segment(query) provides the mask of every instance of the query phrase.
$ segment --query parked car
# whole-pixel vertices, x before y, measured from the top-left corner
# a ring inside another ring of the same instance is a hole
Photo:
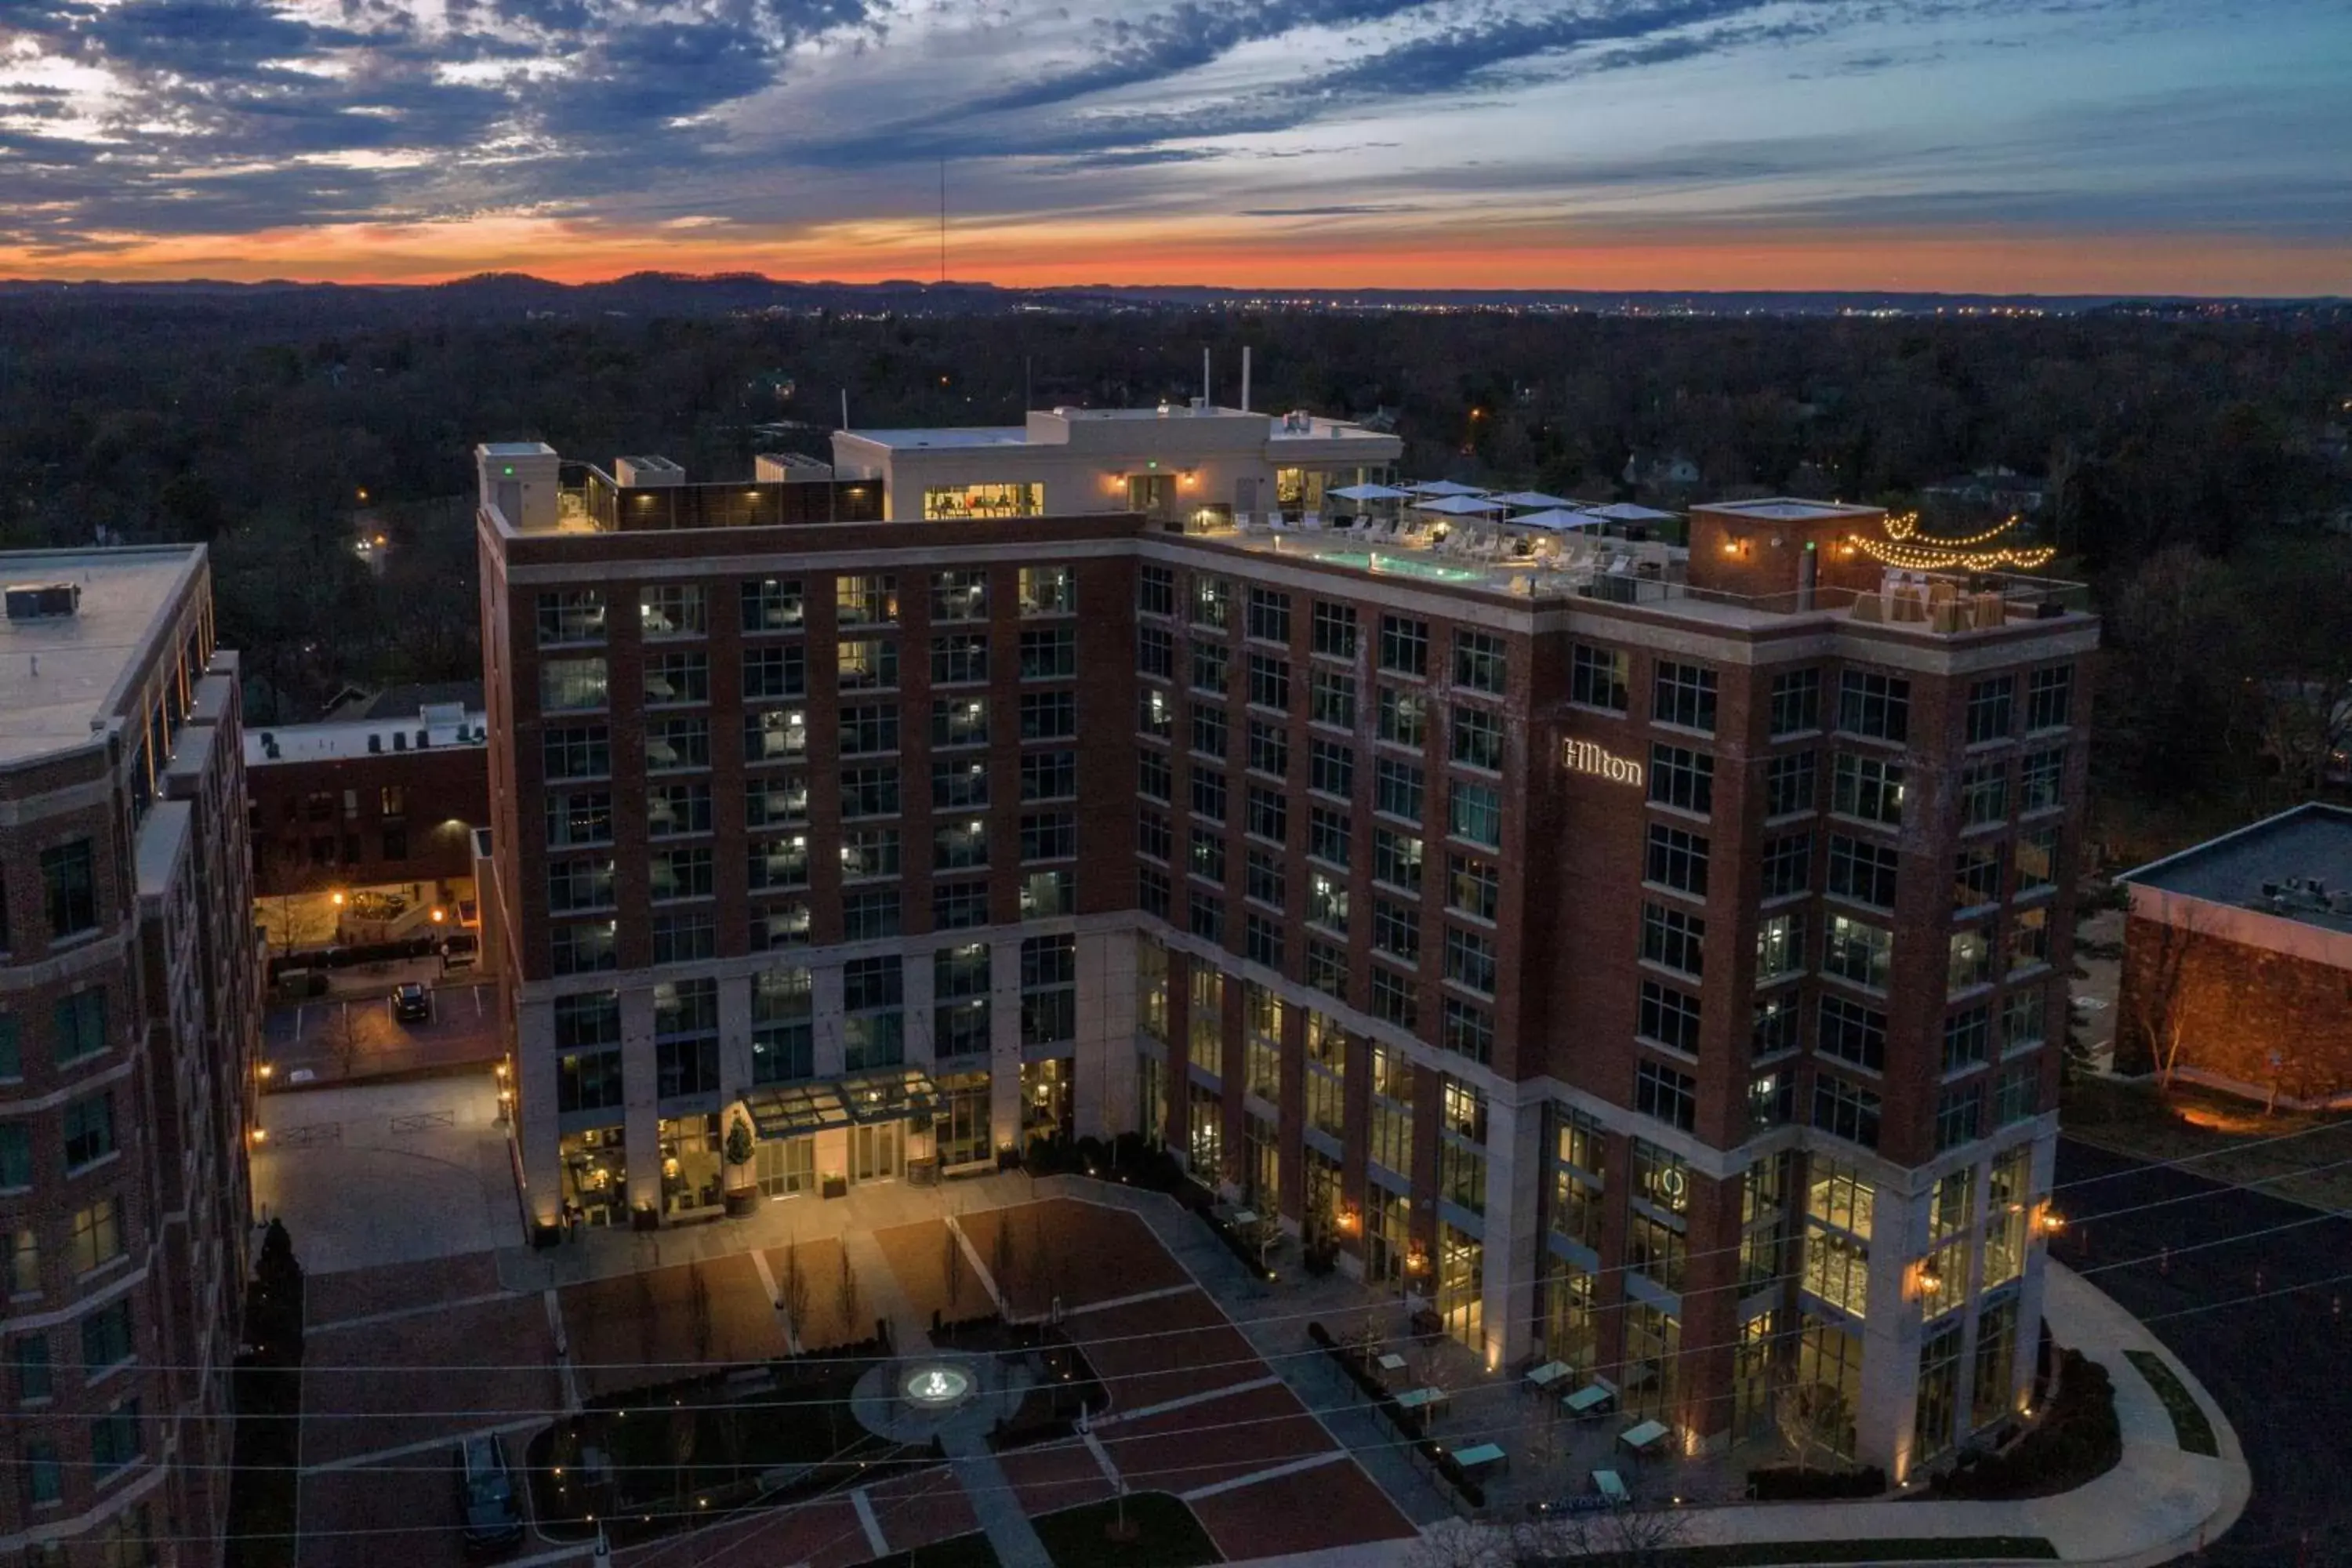
[[[461,1515],[463,1544],[468,1554],[482,1554],[511,1549],[521,1542],[524,1533],[520,1514],[501,1439],[496,1434],[466,1438],[456,1448],[456,1471]]]
[[[393,998],[395,1018],[404,1022],[426,1020],[432,1016],[429,994],[423,983],[408,982],[396,986]]]

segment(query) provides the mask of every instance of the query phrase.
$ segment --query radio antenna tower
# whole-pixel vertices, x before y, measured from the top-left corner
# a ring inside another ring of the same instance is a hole
[[[943,157],[940,163],[939,190],[940,205],[940,233],[939,237],[940,262],[939,280],[943,286],[947,279],[947,198],[946,161]]]

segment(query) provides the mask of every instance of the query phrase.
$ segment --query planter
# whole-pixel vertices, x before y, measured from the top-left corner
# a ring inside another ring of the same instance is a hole
[[[660,1215],[656,1209],[649,1205],[641,1205],[632,1211],[631,1224],[633,1231],[643,1232],[653,1232],[660,1229]]]
[[[757,1187],[729,1190],[725,1194],[725,1208],[728,1217],[734,1218],[745,1217],[755,1212],[761,1201],[761,1194]]]
[[[828,1175],[822,1180],[822,1196],[827,1200],[845,1197],[848,1190],[846,1176]]]

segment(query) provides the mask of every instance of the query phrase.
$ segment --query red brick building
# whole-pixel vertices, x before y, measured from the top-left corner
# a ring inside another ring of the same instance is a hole
[[[832,484],[625,485],[530,444],[478,449],[496,889],[484,895],[509,955],[529,1200],[541,1215],[694,1217],[732,1184],[716,1144],[738,1113],[757,1126],[756,1179],[771,1195],[971,1162],[1042,1131],[1164,1139],[1202,1179],[1298,1228],[1338,1234],[1349,1268],[1414,1290],[1496,1365],[1560,1361],[1700,1447],[1765,1426],[1774,1386],[1792,1376],[1835,1391],[1844,1450],[1901,1474],[2012,1409],[2029,1384],[2040,1298],[2039,1202],[2047,1186],[2087,729],[2076,668],[2096,630],[2064,587],[2025,579],[1885,574],[1854,542],[1879,527],[1871,510],[1780,500],[1700,509],[1688,551],[1611,539],[1530,554],[1383,521],[1340,537],[1307,521],[1395,459],[1395,441],[1331,422],[1204,410],[1033,415],[1026,428],[843,433]]]
[[[228,1381],[236,1349],[249,1221],[246,1140],[253,1098],[259,964],[250,916],[236,658],[215,647],[207,563],[201,546],[0,555],[9,605],[0,626],[0,1333],[9,1385],[0,1443],[0,1559],[37,1564],[214,1564],[221,1556],[230,1459]]]
[[[2352,1096],[2352,809],[2309,803],[2124,875],[2130,897],[2116,1036],[2119,1068],[2178,1077],[2255,1098],[2299,1105],[2342,1104]]]
[[[487,715],[460,706],[445,710],[336,721],[250,731],[245,740],[255,889],[260,898],[389,884],[469,884],[473,873],[472,830],[488,821]]]

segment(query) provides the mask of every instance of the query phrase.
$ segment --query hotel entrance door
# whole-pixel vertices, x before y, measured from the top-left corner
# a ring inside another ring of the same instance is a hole
[[[853,1182],[863,1183],[898,1178],[903,1172],[903,1122],[890,1121],[856,1126],[850,1130],[850,1173]]]

